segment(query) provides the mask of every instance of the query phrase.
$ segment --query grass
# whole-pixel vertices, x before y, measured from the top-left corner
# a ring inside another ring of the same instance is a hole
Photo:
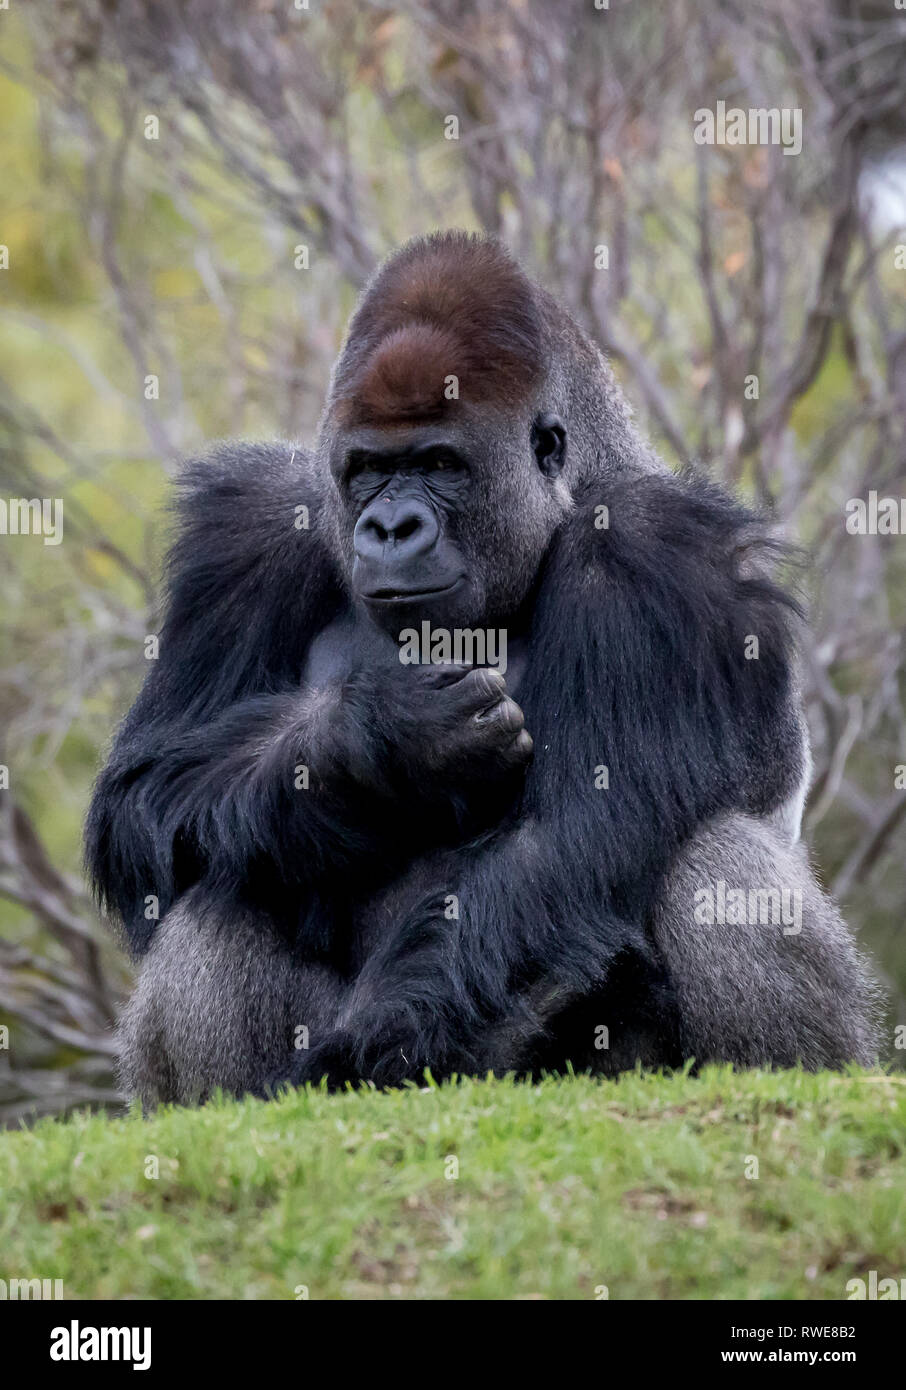
[[[380,1093],[295,1092],[274,1103],[217,1101],[198,1111],[166,1109],[149,1119],[79,1116],[0,1136],[0,1277],[62,1278],[67,1298],[293,1298],[302,1284],[313,1299],[401,1298],[594,1299],[605,1284],[612,1299],[846,1298],[845,1281],[875,1268],[881,1277],[906,1274],[906,1082],[873,1074],[734,1073],[712,1067],[698,1077],[630,1075],[615,1083],[582,1078],[551,1079],[534,1086],[502,1079]]]

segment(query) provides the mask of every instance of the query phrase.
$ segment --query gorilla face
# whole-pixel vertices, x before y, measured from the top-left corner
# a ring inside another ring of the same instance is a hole
[[[457,540],[458,521],[464,510],[472,481],[468,460],[454,447],[446,433],[415,432],[390,445],[380,439],[371,447],[353,447],[346,452],[343,486],[354,525],[352,587],[378,621],[386,614],[391,621],[412,607],[435,610],[454,603],[475,580],[468,572],[461,542]]]
[[[466,235],[434,238],[393,258],[377,274],[358,307],[333,374],[317,449],[318,468],[331,474],[337,492],[331,497],[332,541],[358,603],[376,624],[394,636],[424,618],[442,627],[516,627],[553,536],[573,502],[564,472],[566,432],[553,407],[566,414],[569,404],[556,363],[555,338],[534,286],[501,248]]]
[[[392,635],[424,618],[450,628],[511,621],[531,586],[563,511],[563,497],[553,486],[565,459],[566,432],[558,417],[546,412],[512,432],[521,436],[520,447],[507,447],[498,422],[481,421],[483,429],[450,423],[351,432],[336,443],[332,468],[339,492],[342,530],[352,551],[351,588],[374,622]]]

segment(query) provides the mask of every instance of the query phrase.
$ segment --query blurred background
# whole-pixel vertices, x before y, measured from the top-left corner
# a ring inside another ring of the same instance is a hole
[[[906,536],[848,533],[846,502],[906,493],[906,0],[670,0],[403,0],[395,5],[353,0],[11,0],[0,12],[0,270],[0,498],[64,498],[64,542],[46,547],[37,536],[0,536],[0,763],[0,1004],[0,1124],[78,1106],[116,1104],[109,1028],[129,970],[86,895],[80,869],[80,825],[103,750],[145,676],[145,636],[158,630],[158,577],[167,539],[166,482],[181,457],[224,435],[309,440],[354,296],[382,256],[412,234],[455,225],[499,234],[605,347],[643,426],[671,464],[692,460],[773,512],[783,533],[806,546],[814,639],[807,655],[807,702],[816,767],[805,827],[824,880],[879,963],[891,992],[890,1049],[906,1012],[906,724],[902,659],[906,618]],[[778,145],[697,145],[694,112],[717,105],[802,109],[802,153],[786,156]]]

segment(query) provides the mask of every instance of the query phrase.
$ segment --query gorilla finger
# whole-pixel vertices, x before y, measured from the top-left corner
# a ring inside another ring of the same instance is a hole
[[[495,706],[505,694],[506,686],[504,678],[496,668],[482,667],[473,669],[464,679],[457,688],[457,692],[461,697],[464,703],[471,712],[476,713]]]
[[[422,678],[425,684],[434,689],[444,689],[458,684],[476,668],[468,666],[444,663],[427,667],[419,668],[425,673]]]
[[[492,706],[474,715],[474,720],[482,725],[487,732],[496,736],[515,736],[524,727],[524,717],[522,709],[511,697],[504,695]]]
[[[523,727],[509,746],[501,752],[505,762],[517,765],[528,762],[533,754],[533,738]]]

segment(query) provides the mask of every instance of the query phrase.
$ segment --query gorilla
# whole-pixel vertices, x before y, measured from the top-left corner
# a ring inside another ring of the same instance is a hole
[[[382,1086],[461,1074],[674,1067],[687,1061],[820,1068],[876,1058],[878,991],[842,920],[813,877],[798,831],[810,765],[797,672],[798,606],[777,584],[767,524],[701,475],[672,473],[639,437],[604,356],[558,303],[493,240],[453,232],[412,241],[381,268],[361,297],[335,368],[313,452],[282,444],[223,446],[185,469],[159,654],[99,776],[86,825],[87,863],[102,906],[121,923],[142,969],[119,1025],[123,1087],[145,1105],[200,1102],[214,1090],[269,1095],[283,1084],[369,1082]]]

